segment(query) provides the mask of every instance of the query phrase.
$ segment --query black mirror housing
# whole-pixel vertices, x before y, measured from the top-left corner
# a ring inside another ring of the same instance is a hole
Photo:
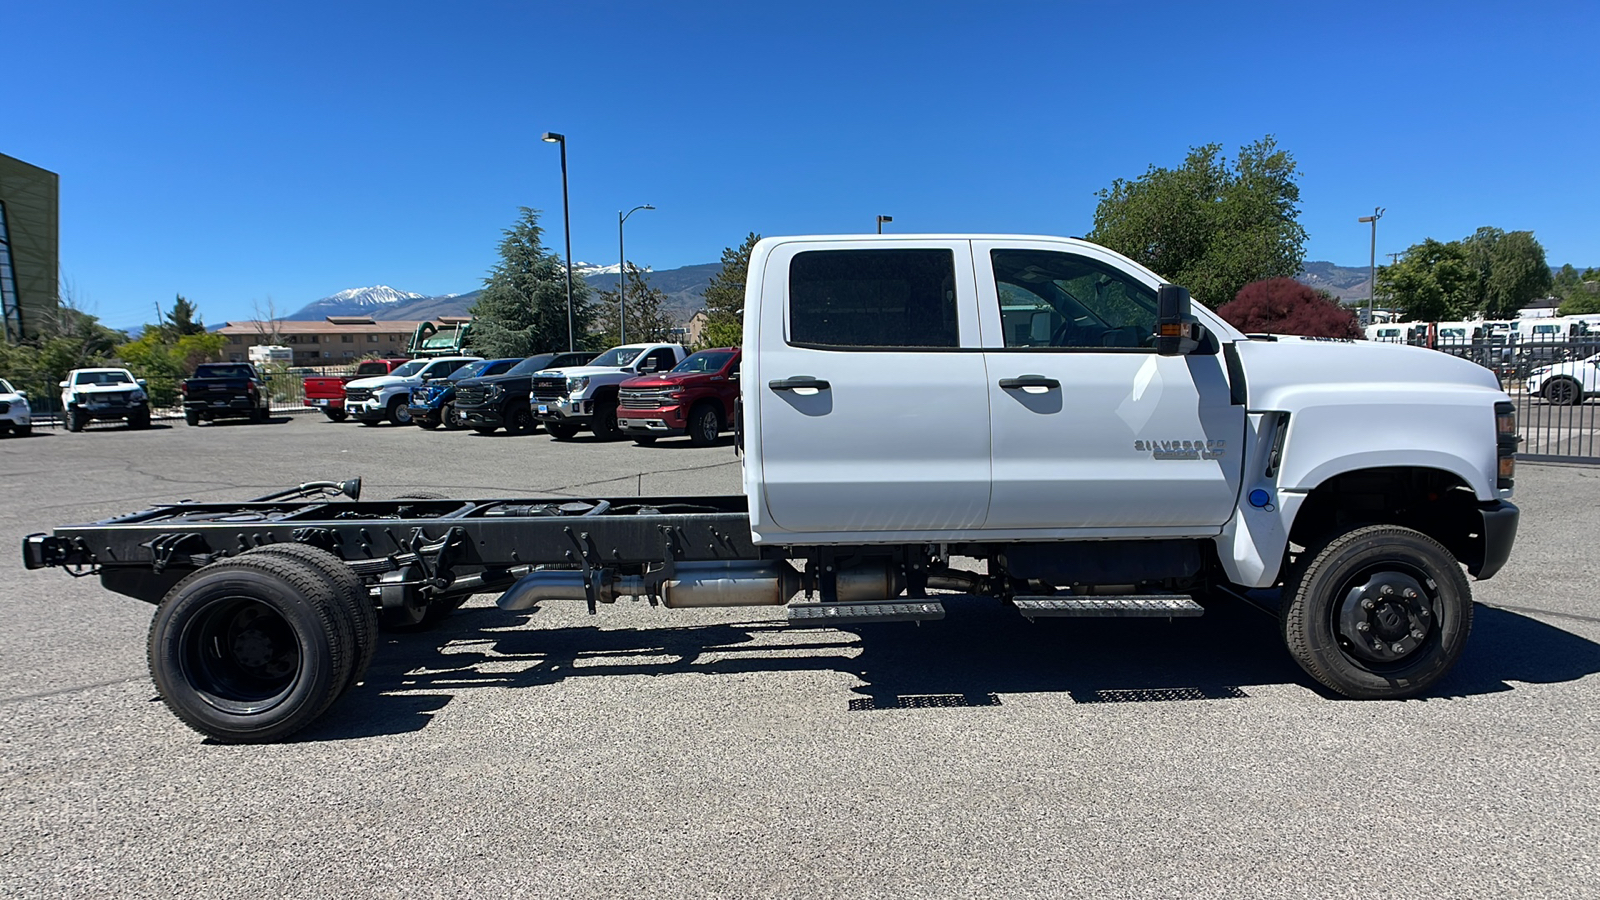
[[[1158,288],[1157,303],[1157,321],[1155,337],[1157,353],[1164,356],[1188,355],[1198,348],[1205,330],[1191,313],[1192,302],[1188,289],[1172,284],[1163,284]]]

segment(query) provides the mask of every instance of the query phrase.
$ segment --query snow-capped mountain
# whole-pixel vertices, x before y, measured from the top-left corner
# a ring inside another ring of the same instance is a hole
[[[329,316],[364,315],[378,315],[385,309],[397,303],[424,298],[423,294],[401,291],[385,285],[348,289],[313,302],[285,318],[289,320],[304,321],[317,320]]]

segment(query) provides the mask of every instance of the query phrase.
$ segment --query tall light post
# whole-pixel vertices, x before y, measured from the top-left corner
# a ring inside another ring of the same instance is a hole
[[[1382,217],[1386,210],[1375,206],[1373,215],[1358,218],[1358,223],[1371,223],[1371,243],[1369,261],[1369,283],[1368,326],[1374,324],[1374,317],[1373,301],[1375,289],[1375,262],[1376,228],[1377,221]]]
[[[877,233],[881,235],[883,232],[883,227],[884,223],[894,221],[892,216],[879,215],[876,217],[877,223]]]
[[[619,344],[626,344],[625,329],[625,299],[626,277],[626,261],[624,249],[624,234],[623,227],[627,218],[635,212],[642,210],[654,210],[653,205],[645,204],[633,208],[625,214],[619,210]]]
[[[570,235],[570,211],[568,199],[568,185],[565,135],[546,131],[541,138],[545,142],[560,144],[560,158],[562,177],[564,228],[565,233],[567,314],[569,329],[569,352],[575,350],[573,293],[572,280],[572,261]]]

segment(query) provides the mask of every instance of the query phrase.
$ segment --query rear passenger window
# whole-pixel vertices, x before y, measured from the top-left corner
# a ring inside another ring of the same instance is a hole
[[[796,254],[790,265],[789,340],[790,344],[824,349],[955,348],[960,346],[955,289],[955,253],[947,249],[809,251]]]

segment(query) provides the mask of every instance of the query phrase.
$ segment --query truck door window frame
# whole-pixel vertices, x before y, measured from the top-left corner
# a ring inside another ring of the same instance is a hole
[[[787,283],[788,291],[784,328],[786,344],[799,348],[852,352],[949,352],[963,349],[956,250],[946,247],[898,247],[894,248],[830,248],[795,252],[789,262]],[[901,337],[899,342],[851,342],[851,338],[883,339]],[[896,291],[903,291],[899,307],[891,306]],[[862,333],[862,326],[877,326],[872,333]],[[829,322],[831,312],[836,316],[849,321]],[[875,300],[881,301],[875,309],[865,306]],[[859,304],[857,309],[844,309],[845,304]],[[877,276],[850,278],[854,274]]]
[[[1115,267],[1088,256],[1063,249],[1018,246],[991,248],[989,258],[999,316],[1001,345],[990,350],[1014,352],[1086,352],[1155,353],[1156,291]],[[1034,310],[1028,321],[1018,321],[1030,304]],[[1015,302],[1008,308],[1008,295]],[[1007,308],[1014,312],[1008,321]]]

